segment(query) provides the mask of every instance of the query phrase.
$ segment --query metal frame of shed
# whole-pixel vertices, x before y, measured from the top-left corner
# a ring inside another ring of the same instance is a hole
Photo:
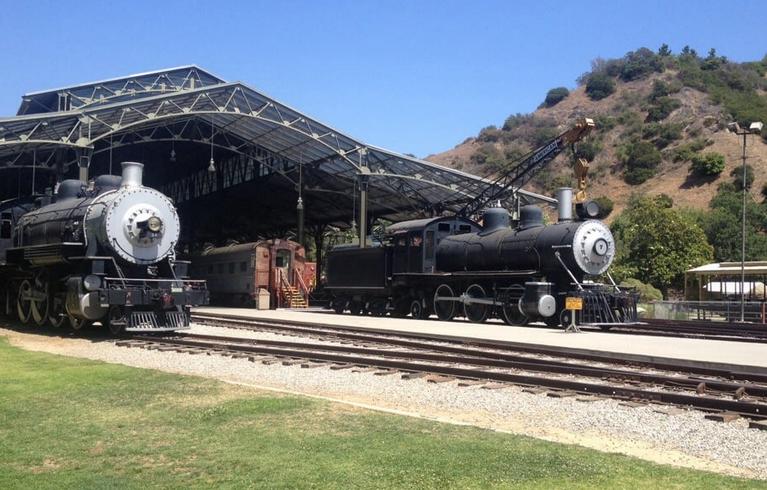
[[[35,188],[42,173],[51,173],[56,181],[66,177],[88,177],[96,167],[100,174],[117,172],[118,154],[135,154],[135,147],[145,145],[150,149],[143,153],[150,167],[169,158],[178,146],[194,144],[193,164],[156,171],[153,183],[180,204],[216,194],[244,183],[262,180],[276,186],[275,195],[294,198],[285,212],[274,214],[281,223],[295,216],[295,198],[301,196],[311,204],[306,220],[311,223],[354,220],[359,190],[367,190],[368,213],[393,220],[455,212],[485,189],[491,182],[476,176],[363,143],[240,82],[228,82],[196,66],[192,65],[26,94],[16,116],[0,119],[0,176],[14,170],[18,172],[18,191]],[[512,195],[526,202],[555,202],[544,196],[516,189]],[[10,197],[12,184],[0,189],[0,198]],[[208,152],[216,172],[208,172]]]

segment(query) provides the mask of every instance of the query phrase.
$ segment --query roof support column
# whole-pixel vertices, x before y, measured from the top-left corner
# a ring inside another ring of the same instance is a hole
[[[359,174],[360,201],[359,232],[359,238],[360,248],[365,248],[367,245],[367,230],[368,226],[367,219],[367,203],[369,179],[366,174]]]

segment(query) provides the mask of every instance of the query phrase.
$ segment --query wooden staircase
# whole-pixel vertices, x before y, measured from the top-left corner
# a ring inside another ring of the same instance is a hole
[[[308,306],[306,300],[298,288],[290,285],[282,284],[282,295],[286,302],[288,308],[307,308]]]

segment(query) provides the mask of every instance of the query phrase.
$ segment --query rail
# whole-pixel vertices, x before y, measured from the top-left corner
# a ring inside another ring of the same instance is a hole
[[[725,322],[729,323],[740,322],[741,316],[741,301],[654,301],[641,306],[645,311],[641,314],[641,318],[664,320],[694,321]],[[744,322],[763,324],[767,324],[767,301],[746,301],[744,308]]]

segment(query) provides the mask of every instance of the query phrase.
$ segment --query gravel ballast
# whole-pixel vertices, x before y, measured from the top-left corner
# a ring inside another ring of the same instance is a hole
[[[54,337],[0,329],[0,335],[8,336],[13,344],[28,349],[178,373],[196,375],[263,388],[321,397],[371,408],[526,435],[558,442],[577,444],[605,451],[618,452],[657,462],[708,470],[729,474],[767,479],[767,432],[749,428],[746,420],[724,423],[706,420],[702,412],[682,410],[672,414],[659,413],[651,406],[627,407],[614,400],[580,401],[580,397],[555,398],[540,394],[525,393],[521,388],[484,389],[479,386],[459,387],[457,382],[429,383],[423,378],[404,380],[397,374],[378,376],[371,372],[354,373],[351,369],[332,370],[327,367],[304,369],[297,365],[263,364],[242,359],[118,347],[114,343],[77,338]],[[310,342],[305,338],[296,338],[265,332],[254,332],[206,326],[194,326],[192,333],[232,336],[242,338],[293,340],[300,342]]]

